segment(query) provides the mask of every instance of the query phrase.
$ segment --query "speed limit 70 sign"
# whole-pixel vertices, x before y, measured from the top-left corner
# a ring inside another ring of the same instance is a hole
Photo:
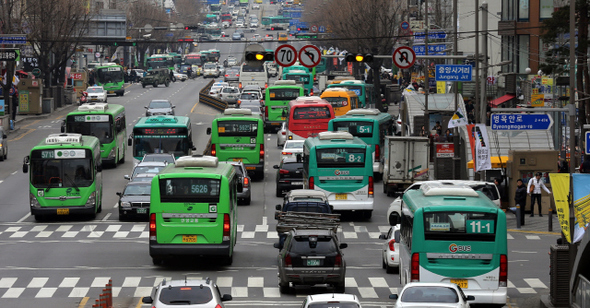
[[[284,67],[288,67],[294,65],[297,60],[297,50],[293,46],[286,44],[278,46],[278,47],[275,51],[275,60],[277,64]]]

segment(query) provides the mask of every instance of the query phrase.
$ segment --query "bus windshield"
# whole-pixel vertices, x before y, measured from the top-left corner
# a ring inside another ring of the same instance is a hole
[[[91,160],[86,158],[80,159],[42,159],[41,155],[42,150],[33,151],[31,161],[32,185],[38,188],[63,187],[87,187],[93,184],[93,176],[91,170]]]
[[[263,72],[265,71],[263,66],[251,66],[244,64],[242,67],[242,72]]]
[[[218,121],[218,132],[219,136],[248,136],[257,137],[258,123],[254,121]]]
[[[97,71],[96,78],[97,82],[101,83],[102,84],[107,83],[111,83],[122,82],[123,80],[123,72],[121,68],[122,67],[114,66],[112,67],[108,67],[98,68]]]
[[[358,167],[362,168],[365,167],[365,148],[349,148],[344,147],[340,148],[316,148],[316,159],[318,168],[354,168]]]
[[[361,121],[333,121],[334,131],[343,131],[348,132],[357,137],[372,137],[373,133],[372,124],[371,122]],[[329,101],[329,98],[323,98],[325,99]]]
[[[293,120],[316,119],[330,119],[331,117],[330,111],[328,107],[307,107],[301,106],[303,107],[298,107],[294,108],[293,115]]]
[[[185,63],[187,64],[201,66],[202,64],[201,56],[197,55],[187,55],[185,58]]]
[[[106,144],[112,142],[114,137],[111,132],[112,132],[112,121],[109,115],[101,115],[93,116],[91,121],[87,121],[87,116],[83,115],[71,115],[67,117],[66,126],[66,131],[70,133],[78,133],[84,135],[94,136],[98,138],[101,144]]]
[[[160,194],[160,202],[176,202],[217,203],[219,202],[220,190],[220,179],[191,177],[193,178],[181,178],[161,179],[159,180]]]
[[[142,157],[146,154],[153,153],[168,153],[172,154],[176,157],[187,155],[189,154],[189,150],[188,141],[186,136],[172,136],[166,135],[162,136],[148,135],[135,135],[136,140],[134,148],[134,157]]]
[[[495,229],[497,217],[497,213],[471,212],[447,211],[435,212],[425,211],[424,216],[424,232],[425,240],[471,241],[495,241],[496,233]]]

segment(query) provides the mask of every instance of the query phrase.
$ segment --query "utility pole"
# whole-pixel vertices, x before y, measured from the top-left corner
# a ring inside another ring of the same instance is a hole
[[[488,26],[488,4],[484,1],[481,6],[482,14],[482,28],[483,38],[482,47],[484,55],[483,60],[482,74],[483,80],[481,81],[480,100],[481,98],[480,107],[480,122],[486,125],[487,121],[487,105],[486,84],[488,68],[488,48],[487,44],[488,38],[487,34]]]
[[[457,166],[460,165],[461,153],[459,147],[459,128],[454,128],[453,131],[454,154],[453,159],[453,169],[452,171],[453,179],[460,179],[461,174],[457,174]],[[458,55],[458,30],[457,26],[458,18],[458,0],[453,0],[453,34],[453,55]],[[458,83],[455,82],[453,86],[454,98],[454,104],[455,102],[454,110],[456,111],[458,108]],[[458,65],[458,59],[455,59],[453,64]],[[466,110],[463,110],[464,116],[467,117]]]
[[[571,239],[573,242],[573,235],[575,231],[575,224],[573,192],[573,178],[572,174],[575,173],[576,164],[575,149],[575,120],[576,116],[575,99],[576,95],[575,72],[576,59],[575,56],[575,0],[570,0],[569,23],[569,52],[570,59],[569,76],[569,85],[570,91],[568,108],[569,110],[569,129],[570,177],[570,202],[569,206],[570,210],[570,215],[569,219],[570,223],[570,233]],[[571,274],[572,272],[577,253],[577,246],[570,242],[569,249],[569,269]],[[571,304],[571,295],[572,290],[570,288],[569,292]]]
[[[431,130],[430,126],[429,113],[429,89],[430,91],[429,82],[429,70],[428,49],[429,27],[429,23],[428,18],[429,20],[428,7],[428,0],[425,0],[425,53],[426,59],[424,60],[426,64],[425,65],[425,86],[424,84],[425,90],[425,119],[424,121],[426,130],[429,131]]]
[[[475,75],[476,73],[475,80],[476,85],[475,88],[475,95],[476,115],[480,116],[481,112],[481,108],[485,108],[485,106],[481,106],[479,98],[480,84],[479,67],[480,69],[479,62],[480,59],[479,54],[479,0],[475,0]],[[476,122],[482,123],[482,119],[476,117]]]

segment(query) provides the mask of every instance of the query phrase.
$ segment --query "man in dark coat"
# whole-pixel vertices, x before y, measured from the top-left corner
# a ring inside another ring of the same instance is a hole
[[[517,211],[519,206],[520,208],[520,222],[521,226],[524,226],[525,224],[524,212],[526,203],[526,199],[527,195],[526,187],[521,179],[517,179],[517,188],[515,194],[515,203],[517,207]]]

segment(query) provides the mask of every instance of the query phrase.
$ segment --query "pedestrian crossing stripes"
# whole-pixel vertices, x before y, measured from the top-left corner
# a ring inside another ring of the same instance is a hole
[[[90,224],[86,225],[74,224],[51,224],[35,225],[13,226],[0,226],[0,240],[13,239],[47,238],[52,237],[56,237],[66,239],[87,238],[91,239],[112,238],[145,239],[149,238],[149,232],[147,223],[137,223],[135,224]],[[338,231],[344,239],[358,239],[362,240],[371,239],[378,239],[381,234],[385,233],[389,230],[390,226],[371,226],[370,229],[366,226],[359,226],[352,224],[344,224],[340,226]],[[243,239],[279,239],[274,225],[263,225],[237,225],[238,238]],[[541,240],[541,236],[520,234],[519,236],[526,238],[528,240]],[[514,236],[510,232],[507,236],[507,240],[515,240]]]
[[[60,297],[79,298],[98,295],[112,277],[94,277],[84,281],[79,277],[65,277],[60,280],[53,279],[50,283],[49,277],[34,277],[29,280],[16,277],[2,277],[0,281],[0,299],[31,298],[43,298]],[[229,292],[235,298],[246,298],[253,297],[276,298],[281,297],[276,278],[256,277],[248,277],[244,285],[236,285],[237,278],[221,276],[215,279],[218,287],[222,289],[222,293]],[[385,277],[372,277],[364,278],[346,277],[346,292],[359,295],[363,299],[376,299],[400,291],[400,287],[393,286]],[[141,297],[150,295],[154,286],[158,285],[163,280],[171,280],[171,277],[150,277],[130,276],[121,280],[113,280],[113,297]],[[518,281],[518,287],[512,281],[508,280],[508,288],[513,289],[522,294],[533,294],[548,288],[539,278],[525,278]],[[190,279],[203,279],[203,277],[186,277]],[[307,292],[300,292],[299,296],[305,296]],[[397,280],[397,278],[390,278],[389,280]]]

